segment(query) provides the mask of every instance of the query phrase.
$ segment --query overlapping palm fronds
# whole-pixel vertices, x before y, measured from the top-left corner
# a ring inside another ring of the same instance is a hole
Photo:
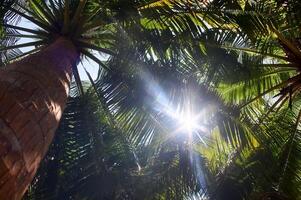
[[[298,1],[167,1],[65,1],[55,0],[43,1],[31,0],[29,4],[15,4],[10,11],[35,23],[40,29],[34,30],[3,22],[8,29],[7,38],[28,37],[15,30],[28,32],[37,41],[23,45],[5,46],[1,51],[27,46],[38,45],[35,51],[52,42],[59,33],[71,38],[82,54],[100,65],[98,80],[93,80],[87,71],[91,86],[88,91],[74,89],[55,141],[26,198],[35,199],[180,199],[199,194],[212,199],[266,199],[270,197],[298,199],[300,192],[300,132],[299,128],[300,54]],[[190,101],[194,113],[203,115],[197,121],[203,127],[192,135],[176,132],[180,122],[171,116],[169,112],[184,108]],[[74,73],[78,88],[82,85],[75,66]],[[94,51],[109,57],[108,61],[101,61]],[[17,58],[11,55],[10,60]]]
[[[126,140],[122,131],[115,128],[111,128],[97,99],[95,94],[89,92],[82,98],[76,97],[70,98],[55,141],[45,159],[34,182],[28,192],[26,199],[66,199],[70,198],[91,199],[159,199],[163,197],[172,197],[175,199],[181,199],[193,192],[198,193],[198,184],[195,172],[192,168],[197,162],[191,163],[187,150],[169,144],[172,149],[163,148],[158,155],[154,155],[150,163],[145,156],[145,149],[138,151],[132,148],[130,143]],[[202,164],[200,160],[198,164]],[[186,173],[189,169],[190,173]]]
[[[0,39],[1,43],[0,44],[0,48],[4,48],[3,47],[15,45],[15,44],[18,40],[18,38],[13,37],[15,38],[8,37],[8,35],[12,35],[18,33],[14,30],[11,30],[2,25],[8,21],[15,23],[20,19],[16,14],[10,11],[10,7],[17,1],[13,0],[5,0],[0,3],[0,15],[1,19],[0,32]],[[12,58],[21,54],[20,50],[16,49],[17,50],[13,50],[6,52],[1,52],[0,55],[1,59],[0,62],[0,66],[4,65],[4,64]]]

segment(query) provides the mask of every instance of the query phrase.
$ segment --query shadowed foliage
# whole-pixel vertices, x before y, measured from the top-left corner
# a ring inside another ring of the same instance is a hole
[[[6,0],[1,5],[1,14],[6,17],[2,24],[1,63],[9,67],[9,63],[31,56],[36,52],[42,51],[61,37],[67,38],[77,50],[79,64],[87,58],[99,66],[97,79],[93,79],[84,66],[89,83],[82,81],[78,62],[72,66],[73,82],[67,105],[52,145],[24,199],[194,199],[271,199],[300,199],[300,116],[300,66],[301,62],[300,29],[300,3],[295,0],[230,1],[224,0],[202,1],[172,1],[166,0],[150,1],[40,0],[11,3]],[[183,126],[183,119],[177,116],[188,111],[193,114],[197,125],[194,130],[186,130]],[[39,28],[21,27],[11,19],[20,17],[29,20]],[[31,38],[32,41],[21,44],[16,43],[19,38]],[[22,53],[19,48],[34,46],[32,50]]]

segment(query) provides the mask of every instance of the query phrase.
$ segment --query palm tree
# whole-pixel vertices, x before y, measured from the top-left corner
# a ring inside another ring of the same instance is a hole
[[[116,81],[119,77],[123,80],[128,77],[120,77],[125,72],[121,67],[125,59],[120,59],[123,52],[119,52],[120,47],[125,48],[121,44],[139,45],[130,40],[135,37],[141,37],[147,41],[141,49],[137,46],[134,50],[139,58],[139,53],[145,56],[140,61],[145,62],[150,55],[154,61],[158,57],[165,57],[164,66],[170,66],[174,63],[167,61],[170,56],[185,54],[185,49],[192,51],[194,46],[189,45],[192,38],[200,33],[203,27],[207,29],[206,23],[194,23],[194,21],[204,18],[211,24],[217,23],[218,15],[214,14],[210,17],[201,12],[196,15],[186,11],[187,5],[180,1],[171,5],[165,2],[150,3],[118,1],[112,3],[108,2],[55,0],[45,1],[30,0],[25,2],[17,2],[11,6],[7,6],[10,12],[28,20],[40,28],[21,27],[8,21],[4,21],[2,25],[6,30],[6,39],[21,38],[31,38],[35,40],[24,44],[6,45],[1,48],[1,59],[6,65],[1,72],[1,108],[2,158],[0,198],[20,199],[26,190],[34,175],[51,142],[66,104],[71,79],[73,75],[81,94],[83,91],[77,67],[82,57],[86,57],[98,63],[102,69],[109,73],[107,81]],[[125,123],[130,115],[124,116],[116,111],[115,117],[125,122],[119,126],[132,131],[128,131],[131,140],[138,144],[140,140],[149,141],[153,130],[149,129],[146,133],[136,128],[140,125],[146,130],[149,125],[153,126],[156,120],[152,120],[148,126],[143,125],[142,117],[131,119],[131,123]],[[112,57],[112,62],[120,68],[113,69],[114,65],[108,66],[89,51],[94,50]],[[25,53],[14,53],[17,48],[35,46],[32,50]],[[107,88],[103,85],[98,86],[91,81],[94,88],[100,87],[101,90],[120,87],[114,83]],[[115,112],[117,108],[111,108],[117,105],[111,98],[109,104],[115,105],[105,112]],[[129,109],[128,112],[137,116],[142,113]],[[156,37],[161,37],[161,43],[156,42]],[[111,120],[111,125],[116,127],[115,120]],[[103,97],[102,93],[98,91],[98,96]],[[148,38],[143,35],[149,31]],[[199,4],[195,4],[198,8],[203,8]],[[143,117],[152,118],[151,114]],[[179,21],[179,17],[186,20]],[[184,67],[181,72],[186,72]],[[179,49],[183,44],[183,50]],[[113,57],[119,55],[118,59]]]
[[[298,39],[300,36],[300,24],[298,12],[298,2],[294,1],[260,1],[255,3],[246,3],[243,11],[239,10],[235,13],[228,13],[228,17],[236,23],[240,34],[235,43],[220,43],[221,47],[240,54],[240,60],[245,63],[246,71],[249,76],[239,77],[227,77],[230,82],[219,85],[219,92],[226,101],[238,105],[241,109],[241,119],[246,120],[250,120],[252,123],[251,127],[257,134],[257,140],[261,143],[260,148],[252,153],[253,155],[244,161],[239,158],[239,162],[246,162],[250,166],[240,165],[239,169],[236,164],[232,165],[228,171],[231,181],[237,177],[242,181],[247,180],[257,186],[257,194],[253,192],[252,198],[266,199],[270,198],[281,199],[300,199],[300,155],[298,152],[300,148],[300,133],[299,129],[300,117],[300,87],[299,89],[300,75],[299,71],[300,63],[300,43]],[[243,187],[239,186],[241,191],[247,192],[249,186]],[[225,30],[222,37],[227,37],[228,33]],[[268,171],[263,168],[269,165],[274,166],[268,168]],[[247,174],[242,172],[247,171]]]
[[[298,127],[300,114],[299,99],[299,71],[294,69],[299,67],[298,53],[299,49],[297,40],[293,38],[287,39],[283,36],[286,32],[282,33],[275,28],[275,24],[285,24],[284,30],[290,30],[290,34],[298,38],[298,24],[291,24],[277,19],[265,17],[265,14],[270,14],[272,9],[278,8],[275,2],[266,6],[264,1],[262,7],[260,3],[253,7],[247,3],[244,7],[228,14],[227,18],[237,24],[237,32],[233,34],[233,30],[208,31],[205,38],[193,38],[202,44],[207,54],[211,51],[218,51],[220,47],[230,50],[229,54],[238,59],[243,65],[233,62],[228,65],[226,70],[222,68],[215,68],[211,64],[205,76],[213,86],[218,86],[221,97],[227,101],[238,105],[241,109],[240,123],[248,124],[249,126],[239,134],[235,134],[237,127],[222,125],[227,120],[221,120],[220,132],[226,131],[232,128],[231,134],[225,134],[231,142],[250,134],[256,138],[255,145],[250,148],[234,149],[236,145],[226,143],[219,138],[213,144],[217,148],[213,151],[209,148],[208,158],[212,159],[213,165],[212,170],[216,178],[213,184],[216,188],[209,191],[212,198],[227,199],[229,190],[235,192],[231,199],[254,198],[263,199],[270,198],[291,199],[298,198],[300,191],[300,173],[298,169],[300,165],[299,144],[300,139]],[[274,103],[265,99],[269,93],[280,96]],[[293,14],[291,21],[298,23],[294,13],[285,13],[285,15]],[[211,37],[218,40],[214,43],[207,39]],[[273,167],[265,169],[271,162]],[[288,11],[294,7],[287,7]],[[198,67],[205,65],[198,63]],[[219,149],[226,149],[224,153]],[[189,61],[190,68],[193,62]],[[190,53],[194,55],[195,49]],[[255,28],[250,31],[250,26]],[[227,63],[225,58],[223,65]],[[275,109],[279,113],[273,113]],[[237,68],[228,67],[233,65]],[[197,56],[193,58],[198,61]],[[233,78],[230,72],[235,75]],[[269,30],[263,28],[267,26]],[[240,76],[236,75],[240,71]],[[248,127],[251,131],[247,131]]]
[[[110,33],[101,30],[97,31],[100,40],[96,41],[93,36],[96,32],[90,31],[104,24],[110,24],[113,19],[108,19],[109,15],[102,10],[98,3],[94,6],[93,2],[81,1],[76,2],[70,1],[50,1],[48,5],[42,1],[30,1],[25,3],[18,2],[8,9],[13,12],[29,20],[39,26],[43,30],[33,30],[4,22],[3,26],[9,30],[19,30],[24,31],[33,35],[17,34],[11,31],[7,31],[7,37],[28,37],[35,38],[39,40],[25,44],[2,47],[2,61],[7,63],[7,52],[16,48],[30,46],[36,47],[28,52],[29,56],[6,66],[1,72],[1,119],[2,147],[1,190],[0,194],[1,198],[20,199],[31,181],[38,167],[40,161],[45,154],[52,139],[65,106],[73,70],[77,81],[79,78],[76,66],[80,58],[81,53],[102,64],[97,58],[86,50],[87,47],[109,54],[113,52],[100,46],[107,45],[106,37],[110,39]],[[101,41],[101,45],[94,45]]]
[[[69,101],[55,139],[53,144],[40,168],[38,173],[26,196],[29,199],[64,199],[68,198],[89,199],[158,199],[163,198],[182,199],[190,195],[199,191],[199,185],[196,181],[196,175],[191,167],[195,166],[189,161],[188,151],[180,151],[176,148],[171,148],[172,144],[165,142],[165,145],[169,145],[169,149],[161,150],[158,155],[154,155],[150,160],[145,155],[145,149],[142,149],[134,151],[132,145],[124,139],[124,134],[116,129],[112,129],[105,118],[106,117],[99,104],[92,88],[87,92],[84,97],[73,97]]]
[[[142,199],[158,199],[163,198],[182,199],[194,193],[206,191],[202,178],[202,171],[206,170],[205,161],[197,152],[191,151],[183,141],[188,141],[185,135],[174,135],[174,130],[176,122],[163,112],[152,109],[156,101],[149,90],[145,90],[151,83],[160,82],[160,87],[169,93],[167,99],[173,99],[173,105],[184,104],[188,93],[184,92],[189,88],[195,90],[196,96],[193,105],[199,105],[222,104],[213,92],[209,90],[203,85],[197,83],[191,75],[195,71],[202,66],[204,55],[195,53],[195,49],[191,49],[199,59],[193,60],[178,59],[179,53],[171,54],[169,58],[157,56],[153,58],[137,56],[135,48],[143,49],[145,44],[139,45],[141,37],[132,45],[127,43],[119,43],[121,47],[117,56],[108,63],[109,68],[114,68],[117,72],[104,75],[95,82],[91,81],[100,100],[101,106],[106,110],[113,109],[110,120],[113,125],[116,120],[123,135],[127,136],[134,149],[140,149],[138,157],[141,162],[142,171],[133,177],[133,171],[125,166],[121,170],[129,170],[132,174],[128,175],[123,174],[122,177],[128,177],[125,185],[121,184],[123,191],[130,192],[131,198]],[[101,178],[96,171],[76,176],[84,165],[77,161],[77,139],[66,139],[68,147],[74,145],[72,151],[68,148],[66,157],[60,158],[53,154],[49,156],[55,160],[68,159],[67,166],[75,165],[73,174],[68,167],[70,175],[58,175],[51,167],[50,177],[59,177],[64,183],[55,184],[54,191],[60,190],[59,194],[44,189],[44,183],[47,189],[53,189],[52,185],[47,187],[47,179],[43,181],[44,170],[38,178],[37,190],[33,185],[33,198],[44,198],[50,193],[58,196],[48,196],[48,198],[68,198],[60,194],[91,199],[106,198],[112,199],[117,197],[105,195],[113,195],[109,191],[117,191],[121,189],[113,186],[118,184],[112,184],[111,188],[106,188],[107,193],[98,185],[103,185],[102,181],[108,182],[109,178],[113,179],[114,175],[109,173],[110,177]],[[222,130],[226,139],[230,129],[242,129],[229,119],[225,113],[220,113],[220,122],[219,126]],[[125,73],[125,71],[138,72],[152,71],[152,77],[143,76]],[[216,47],[208,51],[208,63],[214,62]],[[227,52],[222,50],[219,55],[228,57],[230,61],[226,66],[237,63]],[[209,31],[208,35],[204,34],[203,38],[214,42],[219,38],[209,37],[213,34]],[[164,45],[154,45],[156,52],[164,52]],[[247,137],[243,138],[243,131],[236,131],[232,136],[236,133],[241,135],[242,143],[248,141]],[[79,191],[79,188],[90,188],[93,184],[96,188],[90,192],[85,192],[85,189]],[[72,133],[77,131],[65,127],[64,132]],[[151,33],[138,34],[135,31],[135,35],[142,35],[149,38]],[[158,128],[158,122],[165,127],[168,131]],[[64,163],[55,170],[65,170]],[[83,130],[79,137],[88,136]],[[154,42],[163,43],[158,36]],[[194,143],[200,143],[196,134]],[[224,106],[224,110],[232,110],[231,107]],[[174,48],[171,52],[177,52],[179,48]],[[217,73],[225,74],[224,69]],[[213,69],[208,74],[214,75]],[[189,160],[191,156],[197,160]],[[216,69],[219,63],[215,61]],[[81,179],[80,186],[76,184]],[[88,131],[88,127],[81,129]],[[93,159],[87,163],[94,163]],[[117,178],[118,183],[123,181]],[[152,140],[146,139],[153,136]],[[194,110],[200,110],[196,106]],[[69,119],[75,120],[75,116]],[[151,121],[153,117],[157,121]],[[88,147],[84,143],[82,147]],[[58,146],[57,149],[65,149]],[[173,69],[177,66],[178,71]],[[150,159],[149,154],[154,156]],[[134,180],[132,185],[130,180]],[[126,187],[131,184],[131,188]],[[206,70],[206,64],[203,69]],[[154,93],[159,91],[150,91]]]
[[[292,138],[288,140],[278,131],[279,138],[270,137],[277,127],[258,126],[258,120],[263,124],[266,114],[257,116],[264,107],[262,103],[267,102],[261,97],[277,87],[288,86],[298,79],[298,75],[281,86],[277,83],[291,76],[291,71],[271,71],[272,65],[263,63],[263,56],[248,55],[250,52],[279,59],[289,60],[282,54],[278,55],[279,47],[274,51],[263,49],[266,37],[259,37],[258,26],[266,23],[263,18],[249,11],[257,11],[257,7],[249,2],[217,1],[206,3],[179,1],[132,2],[120,1],[113,2],[75,1],[40,1],[32,0],[25,3],[17,3],[9,10],[36,24],[40,29],[21,27],[14,24],[2,23],[7,31],[6,38],[31,37],[37,40],[25,44],[5,45],[1,50],[2,62],[9,63],[2,72],[1,86],[7,90],[1,90],[1,113],[4,150],[2,154],[3,172],[0,196],[4,198],[20,198],[35,174],[40,161],[45,154],[51,141],[65,106],[72,74],[76,81],[80,94],[84,93],[77,69],[77,63],[85,56],[97,62],[102,68],[96,81],[90,79],[108,125],[124,135],[128,144],[137,150],[149,148],[140,155],[147,158],[145,162],[152,163],[148,155],[170,157],[171,163],[182,163],[174,159],[185,154],[189,137],[181,135],[173,136],[173,132],[175,121],[162,112],[168,103],[157,104],[157,96],[151,95],[159,90],[164,90],[175,107],[187,104],[187,95],[192,87],[202,97],[196,96],[193,110],[201,110],[202,105],[208,105],[215,112],[206,120],[218,122],[209,126],[214,134],[208,138],[203,136],[199,143],[193,145],[195,151],[202,154],[209,160],[212,175],[209,184],[217,186],[218,190],[210,189],[205,193],[213,198],[223,199],[225,193],[222,186],[230,184],[239,191],[233,198],[242,198],[257,190],[266,195],[267,188],[253,171],[248,171],[256,178],[248,179],[241,173],[257,154],[262,154],[259,148],[264,148],[274,158],[280,144],[296,144],[297,131],[293,131]],[[184,193],[198,190],[193,180],[186,191],[185,184],[192,177],[182,180],[170,176],[169,170],[165,179],[172,181],[170,189],[159,188],[165,194],[165,198],[172,198],[176,193],[181,200],[181,192],[177,193],[178,181],[182,184]],[[12,54],[13,49],[35,45],[36,48],[26,53],[27,57],[23,58],[24,54]],[[103,62],[91,53],[91,49],[111,56],[108,62]],[[290,43],[268,22],[270,28],[285,45],[291,47]],[[249,186],[256,183],[260,186],[246,190],[237,183],[242,180]],[[286,94],[276,104],[288,99],[290,91],[285,88]],[[265,91],[263,87],[270,83],[278,85]],[[200,144],[211,143],[212,138],[214,148],[206,148]],[[276,63],[275,67],[289,67],[288,63]],[[273,77],[268,81],[262,77],[262,72]],[[257,87],[253,84],[260,78],[262,86]],[[244,108],[239,116],[238,108],[248,104]],[[227,102],[238,104],[234,106],[223,102],[222,98]],[[247,29],[250,24],[258,29]],[[291,124],[292,113],[286,125]],[[161,172],[146,166],[152,172]],[[272,141],[276,146],[265,145]],[[250,82],[241,83],[246,77]],[[285,167],[283,175],[289,170]],[[269,4],[262,7],[267,10]],[[160,87],[153,83],[160,82]],[[267,104],[268,108],[276,108]],[[282,160],[288,160],[283,155]],[[12,32],[18,30],[23,33]],[[289,156],[290,160],[296,156]],[[157,106],[157,110],[152,109]]]

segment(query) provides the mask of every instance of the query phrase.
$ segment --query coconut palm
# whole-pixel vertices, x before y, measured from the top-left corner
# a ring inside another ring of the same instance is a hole
[[[273,107],[274,108],[289,100],[291,105],[291,101],[296,94],[297,97],[298,90],[294,82],[298,80],[298,67],[300,64],[300,45],[299,39],[300,35],[299,5],[298,1],[270,1],[259,1],[256,3],[246,2],[245,8],[245,12],[229,13],[229,17],[236,22],[240,32],[248,36],[246,40],[241,38],[244,42],[229,44],[223,44],[225,48],[238,51],[245,54],[245,56],[254,57],[256,56],[264,58],[259,61],[262,62],[247,66],[251,70],[255,71],[252,79],[263,80],[266,75],[265,83],[269,79],[271,84],[261,85],[256,89],[251,89],[246,87],[247,84],[243,84],[246,90],[251,91],[244,98],[239,92],[230,94],[227,98],[231,101],[244,106],[254,101],[267,94],[276,95],[281,97]],[[255,85],[250,83],[250,87]],[[277,15],[273,14],[277,11]],[[262,75],[255,74],[262,73]]]
[[[250,151],[260,140],[260,147],[267,142],[260,131],[253,132],[258,112],[253,105],[244,110],[241,122],[237,122],[238,112],[237,106],[230,106],[222,102],[221,99],[234,103],[262,102],[262,96],[273,89],[264,92],[256,97],[252,96],[259,91],[251,84],[239,84],[243,79],[248,78],[252,84],[262,73],[261,65],[267,65],[262,63],[262,56],[251,56],[245,52],[258,53],[257,48],[263,46],[261,42],[256,43],[258,34],[257,29],[250,33],[241,19],[247,16],[252,16],[251,25],[261,19],[255,15],[248,15],[253,8],[249,1],[242,2],[215,1],[208,3],[176,1],[135,2],[118,1],[114,2],[74,1],[42,1],[32,0],[24,3],[20,2],[10,7],[10,11],[36,24],[40,29],[24,27],[9,23],[3,24],[7,31],[6,38],[29,37],[36,40],[25,44],[5,45],[1,50],[2,62],[9,63],[2,72],[1,85],[1,113],[4,150],[2,154],[3,166],[3,177],[0,196],[4,198],[20,198],[26,189],[48,148],[64,109],[68,93],[70,80],[73,74],[80,94],[84,93],[77,68],[77,64],[84,56],[98,63],[101,69],[96,82],[87,73],[109,125],[114,129],[122,130],[126,139],[135,149],[150,148],[141,155],[160,155],[163,147],[171,153],[161,155],[180,155],[173,149],[185,151],[185,142],[189,141],[187,136],[172,135],[176,122],[167,117],[168,113],[161,112],[171,103],[175,107],[187,104],[187,93],[192,87],[199,94],[207,94],[201,97],[196,94],[194,106],[213,104],[212,109],[218,114],[208,118],[216,121],[218,126],[212,126],[212,131],[219,135],[221,144],[228,140],[228,151],[218,154],[224,157],[219,164],[212,168],[213,175],[228,175],[222,170],[226,164],[233,166],[238,157]],[[36,46],[33,50],[21,55],[4,56],[16,49],[28,46]],[[94,50],[110,56],[108,63],[102,61],[90,51]],[[269,82],[273,84],[286,78],[291,72],[285,71],[283,76],[273,71],[277,76]],[[168,94],[167,101],[152,94],[158,92],[158,88]],[[271,51],[265,51],[265,56],[288,60],[282,55],[277,55]],[[166,198],[179,193],[172,189],[164,193]],[[214,198],[222,199],[224,192],[219,196],[213,190],[208,193]],[[255,50],[249,46],[251,40],[258,45]],[[244,191],[234,198],[240,198],[250,193]],[[200,145],[195,145],[201,153],[207,152]],[[227,90],[223,89],[234,83],[238,85]],[[274,27],[273,31],[281,40],[281,35]],[[187,190],[182,191],[196,191],[193,186]],[[247,92],[236,92],[247,87]],[[220,158],[214,158],[208,154],[216,163]],[[277,66],[287,66],[287,64],[277,63]],[[251,129],[246,128],[245,124],[251,124]],[[219,95],[215,93],[215,88],[219,88]],[[201,137],[201,143],[205,143],[205,137]],[[202,110],[196,106],[192,110]],[[158,97],[162,103],[158,105]],[[245,163],[251,158],[247,156]],[[268,81],[262,81],[263,85]]]
[[[248,171],[248,178],[256,179],[258,172],[262,170],[263,174],[254,184],[260,189],[256,195],[250,198],[258,198],[299,199],[300,193],[300,156],[298,152],[300,148],[299,136],[300,110],[299,100],[300,94],[299,82],[300,80],[299,68],[300,64],[300,43],[298,39],[300,36],[300,24],[298,12],[298,2],[294,1],[260,1],[246,4],[243,11],[239,11],[235,14],[229,13],[229,17],[237,23],[238,31],[242,33],[242,37],[235,43],[224,43],[220,45],[231,51],[239,52],[242,58],[248,58],[251,62],[247,66],[250,75],[241,79],[228,77],[231,82],[231,88],[225,83],[220,85],[220,93],[227,102],[231,102],[238,105],[241,109],[241,119],[247,118],[252,121],[254,130],[259,133],[262,148],[249,164],[256,166],[258,170]],[[275,163],[273,167],[269,167],[269,172],[259,167],[268,165],[263,159],[269,159],[269,163]],[[243,175],[242,171],[252,167],[243,166],[237,176]],[[265,182],[261,177],[269,177]],[[236,176],[229,171],[231,177]]]
[[[208,70],[203,60],[202,51],[196,52],[192,49],[197,59],[193,60],[178,59],[181,53],[171,54],[168,58],[158,56],[154,58],[137,56],[135,48],[143,49],[145,44],[138,44],[142,41],[140,37],[133,46],[126,43],[119,43],[121,47],[116,57],[109,62],[107,66],[114,66],[116,72],[103,75],[99,80],[91,81],[94,88],[105,111],[111,108],[114,112],[108,112],[110,124],[115,124],[115,129],[119,126],[123,135],[129,139],[129,143],[133,145],[139,159],[141,168],[140,173],[135,174],[133,169],[125,166],[120,169],[130,171],[130,175],[123,174],[122,177],[129,177],[123,184],[121,180],[117,178],[118,184],[113,184],[104,190],[102,181],[108,182],[108,179],[114,180],[114,174],[102,172],[106,174],[103,179],[95,170],[86,174],[79,174],[79,168],[86,168],[83,164],[71,158],[77,158],[78,143],[76,139],[66,139],[67,150],[68,154],[62,157],[50,155],[54,160],[67,159],[69,164],[75,165],[73,174],[68,167],[70,173],[62,176],[58,174],[51,167],[50,177],[59,177],[63,182],[58,182],[47,187],[47,179],[43,181],[43,172],[37,177],[38,183],[37,188],[33,185],[32,194],[33,198],[44,198],[50,193],[58,196],[48,196],[49,199],[68,198],[65,195],[91,199],[104,198],[116,199],[120,194],[116,191],[122,190],[124,195],[127,194],[129,199],[158,199],[163,198],[182,199],[196,193],[206,194],[207,190],[205,184],[207,177],[205,161],[200,155],[198,151],[192,151],[191,146],[187,144],[189,137],[183,133],[179,134],[174,131],[178,122],[163,112],[167,103],[157,101],[154,95],[159,89],[165,91],[166,100],[171,99],[173,105],[185,104],[191,89],[193,98],[189,100],[196,110],[202,110],[203,105],[212,106],[212,112],[217,107],[224,111],[236,109],[222,104],[216,94],[205,86],[203,82],[199,83],[190,75],[199,69]],[[250,142],[249,138],[245,136],[242,127],[231,121],[226,112],[222,112],[218,115],[219,127],[225,138],[233,138],[239,133],[242,143]],[[233,56],[229,54],[222,49],[218,54],[229,59],[228,64],[220,65],[220,67],[229,66],[233,64],[238,65]],[[216,59],[216,47],[207,52],[208,64]],[[198,135],[193,135],[193,145],[204,145],[202,140],[207,140],[207,135],[200,140]],[[216,39],[210,30],[203,38],[214,43]],[[48,190],[54,184],[54,191],[59,190],[59,194],[43,189],[45,183]],[[154,52],[164,52],[164,46],[158,45]],[[77,131],[72,127],[63,130],[67,133],[73,133]],[[80,131],[79,139],[88,135],[84,131]],[[225,70],[217,70],[217,74],[224,75]],[[232,140],[233,147],[241,143],[237,141]],[[217,78],[210,78],[208,82],[215,83]],[[64,162],[56,168],[64,170]],[[204,74],[215,75],[214,71],[209,71]],[[164,43],[157,36],[155,42]],[[150,37],[147,32],[143,34],[134,34]],[[219,63],[215,61],[215,70],[219,67]],[[91,157],[87,163],[95,163]],[[106,154],[102,154],[110,158],[110,151]],[[164,126],[164,130],[160,129],[157,125]],[[64,148],[57,147],[62,152]],[[75,185],[81,179],[80,185]],[[124,72],[131,70],[131,74]],[[75,116],[69,120],[76,120]],[[88,127],[81,129],[88,131]],[[89,145],[82,145],[88,149]],[[48,163],[55,162],[48,159]],[[212,123],[215,129],[217,124]],[[177,47],[172,52],[177,52]],[[156,121],[150,120],[155,117]],[[176,65],[178,70],[174,70]],[[121,177],[118,172],[117,177]],[[82,190],[78,188],[87,188]],[[206,123],[210,123],[211,119]],[[199,133],[207,131],[203,130]],[[198,77],[201,77],[197,72]]]
[[[164,198],[182,199],[189,195],[199,192],[199,188],[195,174],[186,151],[173,148],[161,150],[159,154],[154,156],[149,160],[145,153],[145,149],[134,151],[129,142],[124,139],[124,135],[117,130],[110,127],[101,108],[94,95],[91,95],[91,91],[83,97],[77,97],[73,98],[69,101],[55,139],[33,183],[30,188],[26,198],[31,199],[64,199],[68,198],[91,199],[155,199]]]
[[[70,82],[73,75],[81,95],[83,91],[77,67],[82,57],[86,57],[96,62],[101,67],[100,74],[108,74],[106,81],[116,81],[118,77],[125,81],[127,77],[137,77],[124,69],[130,70],[134,68],[120,68],[126,60],[120,59],[123,52],[119,51],[124,43],[132,46],[136,56],[145,55],[140,61],[145,62],[149,56],[154,62],[157,57],[166,57],[162,66],[172,67],[173,62],[168,61],[169,56],[181,55],[184,59],[185,49],[192,51],[194,47],[191,42],[193,38],[200,34],[202,30],[207,29],[206,23],[193,23],[204,18],[212,26],[217,23],[218,15],[213,13],[210,18],[203,10],[205,5],[193,4],[202,11],[196,14],[187,11],[187,5],[180,1],[173,4],[159,2],[151,3],[118,1],[114,2],[78,1],[57,1],[53,0],[45,1],[32,0],[23,2],[17,2],[11,6],[7,6],[10,12],[31,22],[40,28],[21,27],[10,21],[4,21],[2,25],[6,29],[5,39],[24,38],[30,38],[34,40],[22,44],[6,45],[1,48],[1,61],[7,65],[1,70],[1,132],[3,137],[2,164],[3,179],[0,194],[0,198],[20,199],[26,190],[35,173],[51,142],[64,109],[69,91]],[[147,125],[143,124],[142,117],[151,119],[152,115],[145,114],[147,110],[143,110],[144,114],[139,111],[125,108],[127,115],[121,115],[113,98],[119,98],[118,94],[113,96],[108,100],[110,105],[109,109],[105,109],[109,118],[116,117],[119,121],[118,127],[130,130],[130,140],[134,140],[136,145],[142,143],[156,141],[150,139],[153,130],[149,128],[147,132],[141,131],[139,127],[145,130],[150,126],[155,127],[161,127],[156,120],[150,120]],[[111,95],[115,93],[108,92],[108,88],[112,91],[117,88],[125,90],[118,85],[102,83],[96,86],[91,79],[92,84],[95,89],[99,88]],[[90,51],[96,51],[111,58],[113,64],[109,67]],[[34,46],[32,50],[22,53],[14,53],[15,49]],[[131,41],[135,37],[145,41],[139,50],[137,41]],[[112,126],[116,126],[115,119],[110,122]],[[99,97],[103,96],[102,92],[97,92]],[[122,103],[131,103],[123,101],[118,101]],[[161,38],[158,43],[157,37]],[[181,71],[186,72],[184,67]],[[136,118],[130,116],[141,116]],[[119,59],[115,56],[119,54]],[[171,68],[165,72],[170,72]]]
[[[213,189],[209,191],[212,198],[223,199],[229,198],[228,191],[236,191],[231,199],[255,198],[262,199],[272,198],[289,199],[298,199],[300,192],[300,173],[298,169],[300,165],[299,144],[299,133],[298,126],[300,114],[298,84],[299,79],[297,67],[299,62],[295,54],[299,52],[298,41],[293,44],[288,40],[275,28],[275,24],[285,24],[285,30],[291,30],[290,34],[298,36],[298,25],[284,22],[279,19],[268,18],[263,14],[271,13],[271,8],[276,9],[275,2],[265,5],[263,1],[263,5],[257,3],[258,7],[247,4],[243,8],[237,9],[238,16],[228,13],[228,18],[237,23],[238,30],[241,35],[237,33],[233,35],[233,31],[225,30],[208,34],[206,40],[200,40],[203,38],[197,38],[206,48],[206,53],[210,52],[210,47],[216,51],[218,46],[231,51],[245,67],[238,77],[239,67],[232,71],[235,77],[225,73],[228,69],[224,71],[219,68],[221,74],[215,72],[214,65],[210,65],[209,71],[214,75],[218,75],[216,79],[211,77],[211,82],[218,83],[220,95],[229,102],[237,104],[242,108],[241,122],[251,123],[252,133],[259,143],[254,147],[240,151],[234,150],[232,146],[221,141],[216,144],[215,153],[208,156],[214,162],[220,162],[212,169],[217,178]],[[281,97],[273,102],[265,100],[270,92],[270,96],[277,95]],[[208,40],[209,36],[219,39],[217,43]],[[252,25],[251,33],[245,28]],[[265,169],[271,162],[273,167]],[[231,42],[227,41],[230,37],[234,37]],[[296,87],[292,91],[288,90],[293,86]],[[266,24],[268,31],[261,24]],[[242,131],[244,136],[248,131]],[[287,7],[288,11],[294,7]],[[298,23],[299,21],[294,19],[293,22]],[[220,149],[227,149],[221,153]],[[280,112],[274,114],[274,110]],[[199,66],[204,66],[198,62]],[[205,77],[210,77],[209,73]],[[219,129],[223,131],[223,126]],[[289,24],[292,28],[288,29]],[[292,14],[293,18],[297,17]],[[295,48],[296,51],[290,50]]]

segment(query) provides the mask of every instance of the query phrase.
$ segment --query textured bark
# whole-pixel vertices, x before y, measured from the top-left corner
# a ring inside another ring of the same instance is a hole
[[[63,38],[59,38],[55,42],[38,53],[31,55],[0,70],[0,199],[10,200],[21,199],[23,195],[34,176],[41,160],[47,151],[56,130],[67,100],[72,70],[71,67],[76,61],[78,55],[75,48],[70,41]]]

